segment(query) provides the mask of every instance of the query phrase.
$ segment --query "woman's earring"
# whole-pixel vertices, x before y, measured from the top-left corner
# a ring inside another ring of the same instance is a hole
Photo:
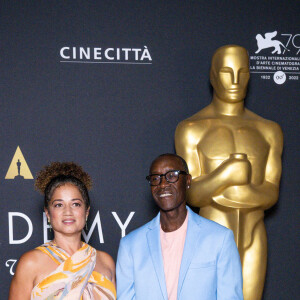
[[[86,222],[85,226],[86,232],[88,229],[87,223],[88,217],[86,217],[86,218]]]
[[[50,218],[48,218],[48,222],[49,226],[48,224],[50,232],[52,231],[52,226],[50,222]]]

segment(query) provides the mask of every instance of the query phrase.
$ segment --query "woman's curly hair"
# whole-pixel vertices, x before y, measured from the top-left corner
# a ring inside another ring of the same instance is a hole
[[[92,186],[92,181],[90,176],[78,165],[73,162],[53,162],[46,166],[37,174],[37,178],[35,182],[35,188],[45,195],[44,204],[45,207],[48,207],[48,203],[51,199],[52,196],[55,189],[67,183],[70,183],[76,186],[79,190],[84,200],[87,207],[91,206],[88,193]]]

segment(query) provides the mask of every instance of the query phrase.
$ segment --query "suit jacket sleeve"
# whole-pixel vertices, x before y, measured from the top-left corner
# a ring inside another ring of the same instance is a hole
[[[227,231],[224,239],[222,248],[218,259],[217,268],[217,300],[243,300],[242,281],[242,272],[240,259],[238,251],[235,243],[233,234],[231,230]]]
[[[118,252],[117,263],[116,267],[117,289],[117,299],[120,300],[134,300],[135,298],[134,278],[133,271],[133,260],[132,256],[128,251],[128,249],[126,249],[126,245],[124,244],[124,240],[121,240]]]

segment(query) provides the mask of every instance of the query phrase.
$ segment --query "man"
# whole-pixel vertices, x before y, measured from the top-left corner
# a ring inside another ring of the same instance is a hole
[[[197,299],[206,300],[232,300],[243,299],[242,290],[242,278],[240,260],[233,236],[231,231],[220,225],[199,216],[186,206],[186,191],[191,183],[191,177],[188,173],[188,168],[186,163],[181,157],[174,154],[164,154],[159,156],[152,162],[149,175],[147,178],[151,186],[152,195],[160,211],[156,218],[129,234],[121,240],[117,260],[117,300],[127,300],[131,299],[142,300],[193,300]]]
[[[283,142],[282,132],[278,124],[262,118],[244,107],[244,101],[246,94],[249,77],[249,57],[246,49],[236,45],[229,45],[219,48],[213,55],[210,74],[210,80],[214,90],[212,102],[206,107],[179,124],[176,130],[175,137],[176,152],[187,161],[192,177],[192,186],[188,193],[188,203],[201,209],[199,214],[231,229],[234,233],[242,263],[244,296],[245,300],[258,300],[262,297],[267,261],[267,237],[263,220],[264,216],[264,211],[274,205],[278,199],[279,185],[281,173],[281,157]]]

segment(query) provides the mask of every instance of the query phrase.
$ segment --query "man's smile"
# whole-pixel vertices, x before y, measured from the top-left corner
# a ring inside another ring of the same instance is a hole
[[[159,195],[160,198],[171,196],[172,196],[172,194],[168,192],[165,192],[160,194]]]

